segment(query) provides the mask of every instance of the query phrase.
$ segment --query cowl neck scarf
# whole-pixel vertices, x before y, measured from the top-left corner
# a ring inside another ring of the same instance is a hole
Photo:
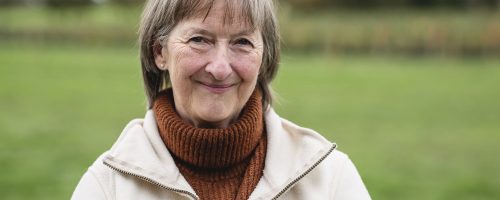
[[[167,89],[159,94],[154,103],[153,108],[161,137],[167,148],[171,153],[178,168],[193,188],[202,199],[247,199],[262,175],[266,151],[267,142],[263,119],[262,104],[262,97],[258,90],[254,91],[241,112],[237,121],[225,128],[198,128],[184,121],[176,112],[172,89]]]

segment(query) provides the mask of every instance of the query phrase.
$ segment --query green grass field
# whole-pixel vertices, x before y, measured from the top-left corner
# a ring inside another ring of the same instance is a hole
[[[275,107],[281,115],[301,125],[315,129],[338,144],[341,151],[348,153],[357,166],[371,194],[373,199],[500,199],[500,162],[498,158],[500,135],[500,58],[391,57],[387,56],[331,56],[284,53],[280,71],[274,83],[274,87],[279,96]],[[20,45],[10,42],[0,44],[0,195],[2,199],[68,199],[82,174],[98,155],[110,147],[126,123],[133,118],[139,118],[144,115],[145,105],[136,47],[95,47],[78,44],[42,46]]]

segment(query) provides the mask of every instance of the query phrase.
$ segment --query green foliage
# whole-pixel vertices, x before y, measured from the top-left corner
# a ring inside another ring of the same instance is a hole
[[[463,7],[479,7],[477,6],[486,7],[486,6],[493,7],[498,6],[499,4],[498,0],[432,0],[280,0],[281,3],[286,4],[290,4],[297,8],[304,9],[323,9],[326,7],[339,7],[362,8],[385,7]]]
[[[313,51],[331,53],[340,52],[353,53],[386,53],[417,54],[474,55],[496,55],[500,54],[500,17],[500,11],[480,10],[410,10],[406,9],[344,10],[340,9],[326,10],[311,13],[300,11],[284,5],[280,7],[279,16],[283,39],[283,47],[288,50]],[[78,42],[100,44],[130,44],[136,40],[141,6],[128,6],[102,5],[79,8],[56,9],[40,7],[14,7],[10,8],[0,7],[0,40],[24,40],[36,42]]]
[[[60,7],[77,6],[90,5],[94,3],[93,0],[46,0],[45,3],[49,6],[56,7]]]
[[[35,7],[0,7],[0,36],[0,40],[24,40],[30,42],[70,42],[74,42],[100,44],[127,44],[134,43],[136,39],[137,24],[140,16],[140,7],[117,6],[101,5],[103,6],[73,7],[61,9],[57,8]]]
[[[443,6],[464,7],[487,6],[493,7],[499,4],[498,0],[280,0],[278,1],[284,4],[289,4],[302,9],[323,9],[326,7],[340,7],[338,6],[356,8],[379,7],[408,6],[409,7],[428,7]],[[0,5],[7,5],[28,3],[45,4],[52,6],[74,6],[87,5],[96,2],[108,2],[120,4],[139,4],[144,3],[144,0],[0,0]]]
[[[471,10],[467,11],[449,10],[411,10],[403,9],[387,10],[389,9],[360,11],[352,10],[331,10],[327,12],[318,12],[312,13],[302,12],[284,7],[279,18],[283,35],[284,47],[290,49],[299,49],[316,50],[329,52],[382,53],[429,54],[464,55],[476,55],[480,54],[491,55],[498,55],[500,51],[500,23],[496,23],[500,20],[500,12],[494,12],[486,10]]]
[[[338,144],[341,150],[347,152],[356,164],[373,198],[386,200],[441,199],[500,199],[500,178],[498,174],[500,162],[497,158],[500,124],[500,92],[497,88],[500,83],[500,58],[467,58],[364,56],[337,56],[296,54],[284,53],[280,71],[273,85],[280,98],[275,107],[282,116],[306,127],[313,128]],[[104,46],[100,48],[80,43],[41,45],[12,41],[0,43],[0,134],[0,194],[4,200],[25,199],[68,199],[81,176],[98,155],[110,148],[126,123],[131,119],[144,117],[146,103],[143,91],[136,46],[132,45],[117,47]]]
[[[134,4],[139,5],[144,3],[146,1],[142,0],[108,0],[109,2],[117,4]]]

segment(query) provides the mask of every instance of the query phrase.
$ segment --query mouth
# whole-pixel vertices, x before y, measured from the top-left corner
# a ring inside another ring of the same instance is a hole
[[[236,85],[237,84],[215,84],[211,83],[197,82],[201,85],[206,89],[211,92],[213,93],[220,94],[230,90],[232,87]]]

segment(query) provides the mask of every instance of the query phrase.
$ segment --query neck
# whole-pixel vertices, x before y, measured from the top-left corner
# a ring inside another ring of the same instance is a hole
[[[227,119],[219,121],[208,121],[200,119],[193,119],[188,117],[181,114],[177,111],[177,112],[182,119],[184,121],[192,125],[197,128],[205,128],[209,129],[220,128],[228,128],[231,124],[235,123],[238,119],[238,117],[232,117],[229,119]],[[234,115],[237,116],[239,115]]]
[[[261,94],[257,91],[253,93],[242,110],[239,117],[232,123],[227,123],[225,128],[212,128],[214,123],[204,123],[192,124],[184,120],[175,110],[175,104],[172,94],[172,90],[161,93],[155,101],[153,108],[155,112],[156,118],[162,139],[172,154],[185,162],[198,167],[214,168],[227,167],[240,162],[248,157],[256,146],[263,134],[263,116],[261,98]]]

